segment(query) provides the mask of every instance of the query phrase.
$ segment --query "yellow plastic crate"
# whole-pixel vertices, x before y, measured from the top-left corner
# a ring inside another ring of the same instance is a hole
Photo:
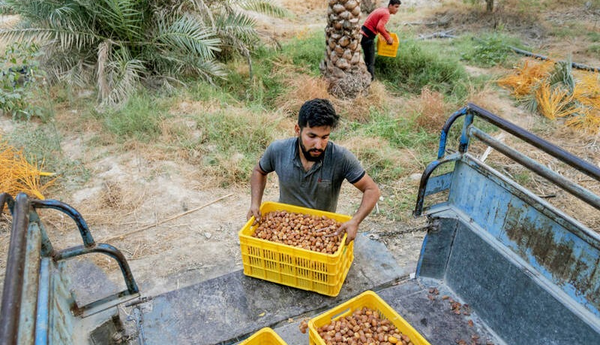
[[[366,291],[360,295],[310,320],[308,324],[309,332],[309,345],[326,345],[325,341],[318,335],[318,328],[328,324],[342,317],[350,315],[355,311],[364,307],[369,308],[373,310],[377,310],[381,316],[386,318],[392,322],[401,332],[409,337],[414,345],[430,345],[430,343],[421,335],[403,318],[373,291]]]
[[[380,35],[378,35],[377,42],[377,54],[380,56],[393,57],[397,57],[397,52],[399,45],[399,39],[396,33],[389,33],[393,40],[393,45],[388,45],[385,39]]]
[[[330,296],[337,296],[340,291],[354,258],[353,250],[354,244],[353,240],[349,245],[342,244],[334,254],[326,254],[252,237],[258,225],[251,226],[255,219],[253,216],[239,232],[241,251],[245,275],[281,284]],[[277,211],[284,211],[328,217],[338,222],[345,222],[351,219],[350,216],[273,202],[264,202],[260,209],[262,214]],[[341,243],[345,243],[347,234],[343,236]]]
[[[266,327],[257,332],[247,339],[238,345],[287,345],[287,343],[282,340],[281,337],[270,328]]]

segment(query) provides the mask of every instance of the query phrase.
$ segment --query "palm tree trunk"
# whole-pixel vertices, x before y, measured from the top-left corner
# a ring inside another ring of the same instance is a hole
[[[362,12],[369,14],[373,11],[375,10],[377,3],[376,5],[376,0],[362,0],[361,5],[360,4]]]
[[[329,80],[329,93],[339,98],[353,98],[368,88],[371,81],[371,77],[366,68],[362,55],[360,43],[361,35],[360,30],[361,0],[328,0],[329,5],[327,12],[328,19],[325,31],[326,41],[326,51],[325,58],[320,65],[321,72]]]

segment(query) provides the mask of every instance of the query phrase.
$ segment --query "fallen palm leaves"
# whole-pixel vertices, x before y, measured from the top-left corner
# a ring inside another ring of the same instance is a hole
[[[522,66],[516,68],[514,73],[499,80],[497,84],[510,90],[513,96],[527,105],[533,111],[537,111],[544,116],[553,120],[564,118],[567,126],[593,134],[600,134],[600,77],[599,73],[581,72],[580,78],[575,78],[572,72],[570,61],[560,62],[547,61],[533,65],[529,61],[525,61]]]
[[[30,196],[40,199],[45,199],[43,192],[54,183],[55,179],[42,183],[42,177],[47,177],[55,175],[42,171],[40,166],[28,162],[21,150],[17,150],[5,142],[0,140],[0,191],[15,196],[21,192],[25,193]]]

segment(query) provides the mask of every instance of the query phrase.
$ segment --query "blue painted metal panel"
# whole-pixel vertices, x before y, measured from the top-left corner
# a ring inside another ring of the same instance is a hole
[[[41,238],[39,228],[34,222],[28,226],[26,251],[25,258],[25,264],[23,274],[24,279],[23,292],[21,306],[21,314],[20,314],[18,342],[21,344],[29,344],[33,342],[34,336],[36,301],[39,276],[38,275],[40,260]]]
[[[600,336],[598,325],[572,311],[564,304],[559,302],[560,292],[548,293],[549,288],[530,275],[532,268],[518,258],[503,249],[502,244],[475,225],[469,224],[460,220],[454,220],[458,225],[455,237],[444,239],[452,244],[452,251],[447,265],[445,281],[452,290],[467,300],[470,308],[483,318],[486,322],[509,345],[559,345],[569,344],[586,345],[597,344]]]
[[[452,181],[452,172],[449,173],[433,177],[430,178],[426,187],[425,196],[432,195],[449,189]]]
[[[454,183],[448,200],[470,217],[473,221],[520,257],[524,259],[541,274],[559,287],[575,301],[584,306],[596,316],[600,316],[600,282],[595,271],[600,259],[600,241],[591,231],[554,208],[528,191],[501,177],[491,170],[481,166],[465,155],[463,162],[457,163],[455,178],[460,178],[460,183]],[[487,205],[494,205],[490,210]]]

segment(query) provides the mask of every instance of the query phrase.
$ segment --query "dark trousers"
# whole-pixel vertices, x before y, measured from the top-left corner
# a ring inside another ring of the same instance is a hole
[[[371,79],[374,80],[374,74],[375,52],[375,39],[376,35],[372,33],[372,37],[368,37],[362,34],[361,41],[361,46],[363,50],[364,54],[364,60],[368,71],[371,75]],[[363,26],[363,30],[365,29]]]

